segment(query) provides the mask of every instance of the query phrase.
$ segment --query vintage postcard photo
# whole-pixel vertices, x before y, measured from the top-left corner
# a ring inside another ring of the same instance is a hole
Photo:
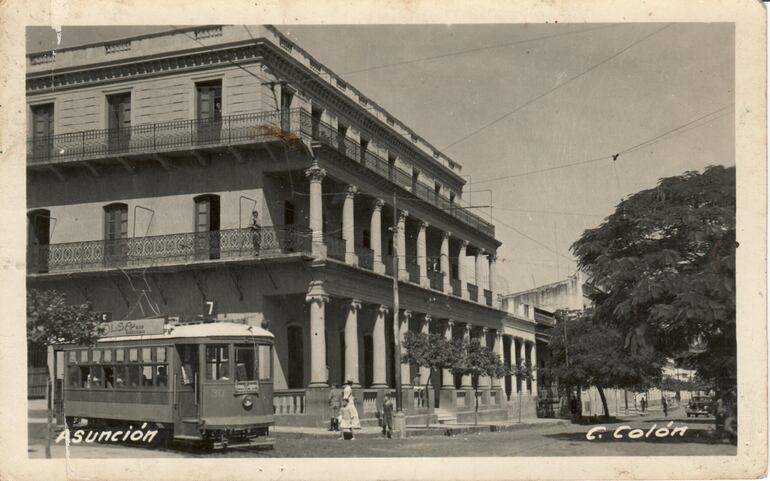
[[[57,477],[101,476],[99,462],[118,472],[140,460],[159,468],[119,474],[170,479],[249,478],[260,465],[261,477],[324,478],[314,466],[352,466],[333,479],[576,477],[757,477],[766,471],[766,216],[764,8],[751,2],[714,3],[714,11],[637,10],[625,17],[543,5],[529,17],[464,19],[437,17],[415,22],[404,9],[400,20],[347,19],[291,20],[266,14],[206,19],[153,15],[119,21],[75,21],[74,11],[94,13],[89,5],[58,12],[61,18],[25,18],[4,58],[17,71],[2,93],[13,108],[14,139],[2,139],[6,166],[13,165],[15,233],[14,312],[15,352],[1,362],[12,365],[19,460],[3,459],[4,472],[21,478],[41,463]],[[671,466],[660,471],[635,467],[647,457]],[[551,459],[563,467],[537,473],[532,465]],[[593,462],[607,471],[582,471]]]

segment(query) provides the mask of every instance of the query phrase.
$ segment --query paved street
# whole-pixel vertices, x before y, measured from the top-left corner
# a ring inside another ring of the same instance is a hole
[[[420,436],[402,440],[375,438],[360,438],[348,442],[335,439],[277,437],[274,450],[249,450],[233,449],[226,452],[205,452],[180,448],[155,450],[125,446],[105,445],[72,445],[70,455],[74,457],[100,458],[177,457],[346,457],[529,456],[604,456],[613,455],[636,456],[663,455],[732,455],[736,453],[735,445],[721,443],[713,435],[713,418],[687,419],[680,407],[667,418],[654,412],[646,416],[631,415],[621,422],[587,425],[543,424],[525,429],[506,432],[489,432],[452,436]],[[30,457],[44,457],[44,423],[30,423]],[[688,426],[683,436],[657,438],[651,428],[659,429],[674,420],[674,427]],[[585,437],[589,430],[604,425],[607,429],[600,439],[589,440]],[[53,457],[65,456],[63,445],[54,446]],[[638,439],[630,439],[629,435],[640,435],[631,431],[639,427],[644,434]],[[622,439],[613,438],[613,433],[619,426],[629,426],[631,429],[621,428],[618,434]]]

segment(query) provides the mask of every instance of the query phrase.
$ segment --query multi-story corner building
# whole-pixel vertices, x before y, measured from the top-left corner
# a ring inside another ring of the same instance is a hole
[[[535,322],[501,310],[495,283],[496,238],[494,226],[463,207],[461,165],[450,159],[272,27],[205,26],[32,54],[27,57],[28,145],[28,287],[63,290],[71,302],[87,302],[113,320],[163,317],[190,320],[203,315],[266,326],[276,337],[273,359],[276,422],[317,426],[328,418],[328,386],[352,380],[363,419],[372,418],[385,391],[394,388],[395,370],[399,368],[407,416],[426,416],[428,403],[460,416],[473,410],[471,379],[441,372],[424,391],[429,372],[394,360],[394,322],[399,336],[409,330],[478,339],[508,359],[535,357]],[[506,413],[504,385],[528,395],[532,384],[483,378],[482,408],[490,418]],[[394,313],[393,277],[398,278],[400,310]]]

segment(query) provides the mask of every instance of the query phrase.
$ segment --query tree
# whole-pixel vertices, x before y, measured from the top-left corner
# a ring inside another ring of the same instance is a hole
[[[551,354],[551,372],[571,393],[571,386],[595,386],[601,399],[605,418],[610,416],[604,388],[611,387],[642,389],[655,383],[660,377],[660,372],[666,358],[653,350],[643,350],[631,351],[625,347],[625,339],[617,329],[597,321],[590,310],[579,316],[566,316],[562,310],[556,313],[557,321],[549,347]]]
[[[467,342],[457,339],[451,342],[451,349],[454,353],[452,357],[456,360],[450,367],[451,372],[456,375],[465,376],[470,375],[474,392],[475,405],[474,412],[474,424],[478,424],[478,409],[479,381],[480,377],[486,376],[499,378],[505,376],[507,372],[503,362],[497,354],[486,347],[481,345],[478,340],[472,340]]]
[[[75,305],[67,305],[65,293],[54,290],[47,290],[27,289],[27,335],[28,343],[46,346],[63,343],[92,344],[101,332],[98,317],[87,304]],[[52,374],[49,368],[47,378],[48,420],[48,437],[46,447],[46,456],[50,457],[50,443],[52,435],[52,398],[51,394]]]
[[[420,367],[429,369],[429,374],[425,382],[425,391],[427,395],[431,380],[432,375],[439,372],[442,368],[453,365],[456,361],[456,353],[449,342],[443,337],[437,334],[425,334],[406,331],[403,342],[404,353],[402,357],[402,363],[412,363]],[[426,418],[426,427],[429,425],[433,407],[428,398],[429,415]]]
[[[701,378],[709,380],[716,389],[734,389],[736,384],[735,289],[735,167],[710,166],[701,173],[690,171],[678,176],[661,179],[656,187],[636,193],[619,204],[614,212],[600,226],[585,231],[572,247],[580,267],[586,271],[597,290],[592,295],[596,317],[604,320],[624,336],[624,343],[629,350],[654,349],[681,362],[685,366],[696,369]]]
[[[523,358],[520,358],[515,365],[511,366],[510,374],[523,383],[536,379],[534,377],[535,368],[530,361]],[[522,393],[519,389],[518,396],[519,403],[518,410],[518,422],[521,423],[522,399]]]

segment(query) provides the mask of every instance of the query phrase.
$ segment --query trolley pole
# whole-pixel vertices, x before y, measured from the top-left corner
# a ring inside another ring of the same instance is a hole
[[[393,315],[394,355],[394,366],[396,397],[396,412],[394,416],[394,429],[397,438],[406,438],[406,430],[405,415],[403,409],[403,405],[401,383],[401,347],[400,324],[399,290],[398,281],[399,272],[398,267],[398,241],[400,233],[398,227],[398,220],[397,197],[394,191],[393,198],[393,295],[394,300]]]

